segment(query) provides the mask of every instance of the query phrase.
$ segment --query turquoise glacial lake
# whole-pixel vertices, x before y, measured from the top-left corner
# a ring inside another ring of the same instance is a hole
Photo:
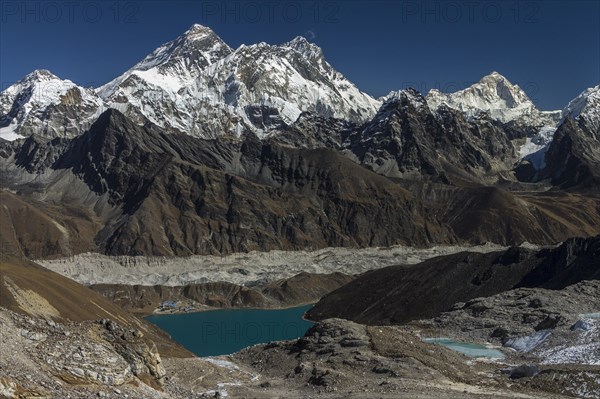
[[[272,310],[258,309],[230,309],[180,314],[154,315],[145,318],[168,333],[176,341],[198,356],[214,356],[230,354],[238,351],[243,348],[257,344],[275,341],[295,339],[301,337],[315,323],[302,319],[304,313],[313,306],[311,304],[298,307]]]
[[[505,354],[495,349],[487,348],[486,346],[474,343],[459,342],[448,338],[424,338],[425,342],[444,346],[448,348],[464,354],[469,357],[480,358],[503,359]]]

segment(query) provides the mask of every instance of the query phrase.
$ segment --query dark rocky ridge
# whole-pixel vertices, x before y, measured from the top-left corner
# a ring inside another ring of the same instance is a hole
[[[121,216],[107,221],[95,238],[100,250],[109,254],[184,255],[199,253],[229,253],[239,251],[335,246],[391,245],[398,243],[424,245],[431,241],[454,240],[451,236],[444,239],[440,228],[428,229],[411,194],[399,185],[360,166],[340,154],[328,149],[301,150],[261,142],[250,136],[242,142],[212,141],[196,139],[189,136],[164,134],[151,127],[143,128],[134,124],[117,111],[112,110],[104,113],[87,133],[54,150],[48,150],[49,143],[30,139],[22,146],[4,148],[5,154],[19,160],[19,165],[28,165],[31,171],[46,172],[69,170],[81,179],[94,193],[108,197],[111,204],[122,209]]]
[[[480,186],[459,187],[437,184],[417,184],[408,186],[419,202],[423,204],[428,213],[435,216],[439,223],[450,228],[461,240],[478,243],[493,242],[505,245],[512,245],[528,242],[542,245],[559,243],[570,237],[586,237],[600,234],[594,221],[600,214],[598,198],[592,195],[586,195],[553,191],[534,192],[523,189],[511,190],[511,187]]]
[[[546,166],[540,173],[539,179],[549,179],[553,185],[565,189],[574,189],[599,192],[600,188],[600,129],[597,133],[590,129],[583,119],[572,120],[569,116],[558,128],[545,156]]]
[[[466,252],[432,259],[413,266],[393,266],[366,273],[348,284],[324,297],[308,313],[309,319],[320,320],[332,317],[339,317],[367,324],[390,324],[401,323],[416,319],[434,317],[451,308],[455,303],[464,302],[477,297],[486,297],[518,287],[538,287],[552,289],[560,289],[583,280],[600,279],[600,236],[587,239],[571,239],[554,249],[545,249],[538,252],[522,248],[512,248],[504,252],[478,254]]]
[[[387,176],[431,176],[434,180],[446,183],[453,181],[495,181],[517,161],[514,148],[502,126],[484,115],[469,121],[458,111],[443,106],[434,113],[427,105],[427,101],[419,92],[409,89],[386,101],[374,118],[349,138],[349,148],[363,164],[369,165],[376,171]]]
[[[512,192],[467,181],[475,174],[447,174],[459,168],[437,158],[438,151],[427,150],[434,144],[417,137],[430,137],[430,131],[419,122],[413,122],[412,105],[390,101],[394,121],[408,120],[408,129],[418,134],[409,146],[417,145],[415,162],[430,165],[433,176],[454,181],[451,185],[386,177],[374,172],[369,165],[359,165],[347,146],[352,140],[352,124],[304,115],[296,126],[269,140],[260,140],[250,133],[239,140],[204,140],[185,135],[167,134],[152,125],[139,126],[115,110],[106,111],[86,133],[74,139],[45,140],[33,136],[23,141],[0,144],[3,167],[11,171],[4,174],[3,186],[18,192],[21,198],[69,230],[78,227],[77,223],[65,221],[64,215],[75,214],[71,220],[84,217],[88,226],[85,234],[74,231],[68,236],[82,240],[75,247],[116,255],[168,255],[213,254],[255,250],[320,248],[328,246],[386,246],[397,244],[423,246],[432,244],[496,242],[502,244],[516,244],[525,241],[542,244],[557,243],[570,237],[600,234],[599,198],[575,194]],[[478,143],[466,146],[476,152],[460,152],[457,159],[490,160]],[[468,137],[473,127],[458,116],[460,137]],[[434,134],[441,137],[444,131],[430,111],[423,111],[423,118],[440,128]],[[39,257],[70,255],[59,250],[54,253],[46,251]],[[291,148],[300,144],[291,138],[307,137],[304,148]],[[320,142],[325,138],[332,140],[327,145]],[[423,158],[425,149],[432,155]],[[305,136],[294,135],[302,130]]]

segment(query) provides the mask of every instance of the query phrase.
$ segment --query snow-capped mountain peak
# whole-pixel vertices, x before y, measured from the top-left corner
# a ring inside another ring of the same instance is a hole
[[[415,89],[410,88],[395,91],[391,91],[387,96],[383,97],[385,103],[396,102],[406,105],[410,104],[417,109],[427,106],[427,101],[423,95]]]
[[[427,96],[427,100],[430,107],[434,110],[442,104],[464,112],[469,116],[473,116],[482,111],[486,112],[493,118],[505,123],[533,113],[539,112],[523,90],[517,85],[513,84],[501,74],[495,71],[483,77],[479,82],[478,82],[462,90],[452,93],[443,93],[436,89],[432,89]]]
[[[189,29],[185,31],[184,35],[187,36],[191,36],[191,37],[199,35],[209,35],[214,34],[213,30],[210,28],[206,26],[196,23],[195,23],[191,25]]]
[[[231,48],[224,42],[209,28],[195,23],[186,32],[175,39],[159,47],[123,74],[97,90],[98,94],[108,102],[122,103],[136,91],[148,89],[156,95],[156,89],[158,88],[173,96],[183,87],[191,85],[204,69],[232,52]],[[124,111],[121,107],[115,107]]]
[[[159,47],[117,78],[94,90],[79,89],[85,104],[84,119],[97,110],[109,108],[117,109],[139,124],[150,122],[171,131],[206,137],[215,137],[223,135],[239,135],[245,131],[252,131],[261,137],[268,135],[270,130],[294,122],[302,112],[310,112],[322,117],[332,117],[360,123],[372,118],[382,103],[362,92],[327,62],[320,47],[301,36],[279,45],[263,43],[241,46],[234,50],[206,26],[194,24],[181,35]],[[62,81],[46,71],[37,71],[24,80],[58,82],[59,87],[43,105],[26,108],[39,110],[30,115],[39,115],[40,120],[31,124],[32,130],[28,130],[24,111],[10,113],[17,93],[26,93],[21,86],[2,92],[2,119],[0,126],[11,126],[12,132],[29,132],[41,128],[44,110],[53,104],[60,104],[65,91],[75,86],[72,82]],[[68,123],[68,134],[75,134],[76,123]],[[88,126],[85,120],[78,128],[79,134]]]
[[[443,93],[438,90],[431,90],[427,95],[427,103],[434,112],[444,106],[461,111],[470,119],[481,113],[486,113],[491,118],[504,124],[510,124],[514,130],[522,132],[523,136],[517,138],[525,138],[525,144],[516,144],[518,153],[526,159],[532,156],[543,159],[543,154],[552,138],[557,125],[561,118],[561,111],[539,111],[519,85],[511,83],[508,79],[499,73],[495,71],[480,79],[480,81],[462,90],[452,93]]]
[[[563,117],[571,116],[574,119],[583,119],[583,123],[585,123],[592,132],[596,132],[600,134],[600,85],[592,87],[585,90],[568,104],[563,111]]]
[[[38,81],[36,82],[49,81],[59,79],[57,76],[48,70],[44,69],[36,69],[30,73],[25,76],[19,83],[29,82]]]
[[[92,89],[86,89],[77,85],[69,80],[63,80],[47,70],[41,69],[32,72],[8,88],[0,94],[0,137],[8,140],[12,140],[35,133],[52,137],[57,136],[72,136],[78,134],[93,122],[93,118],[97,117],[104,108],[101,100],[97,97]]]
[[[209,28],[198,24],[194,24],[182,35],[158,48],[137,64],[131,69],[140,70],[146,70],[158,66],[166,67],[179,61],[185,61],[187,67],[191,69],[196,66],[201,69],[207,65],[209,65],[226,55],[230,53],[232,49],[216,35],[216,33]]]
[[[562,111],[548,112],[542,114],[552,115],[555,121],[562,115],[561,123],[569,117],[578,121],[581,126],[585,127],[600,141],[600,86],[596,86],[587,89],[571,101]],[[542,127],[535,135],[526,138],[526,143],[520,149],[521,156],[531,162],[535,169],[540,170],[545,166],[545,155],[553,139],[555,131],[557,130],[557,124]]]
[[[504,102],[505,106],[509,108],[516,108],[524,105],[528,108],[533,104],[524,91],[517,85],[512,83],[502,75],[495,71],[490,74],[483,77],[479,83],[485,86],[490,90],[486,93],[493,102],[496,98]]]
[[[281,45],[262,43],[241,46],[232,51],[212,30],[201,25],[193,25],[189,30],[174,40],[160,47],[124,74],[99,89],[98,93],[110,106],[119,110],[139,123],[149,120],[159,126],[202,137],[214,137],[225,134],[238,135],[249,129],[261,137],[274,127],[293,123],[302,112],[308,111],[323,116],[329,116],[362,122],[374,115],[380,103],[358,89],[325,61],[322,50],[301,36]]]
[[[310,59],[321,58],[323,57],[323,53],[321,48],[315,44],[308,41],[305,37],[301,36],[297,36],[292,40],[282,45],[282,47],[288,47],[293,49],[297,51],[306,57]]]

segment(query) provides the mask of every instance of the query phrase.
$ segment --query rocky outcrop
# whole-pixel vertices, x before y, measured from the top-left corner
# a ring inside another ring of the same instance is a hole
[[[317,324],[298,340],[260,345],[245,349],[232,356],[236,363],[249,366],[261,375],[261,379],[245,389],[253,396],[272,397],[287,389],[301,396],[360,398],[374,396],[385,398],[409,398],[420,397],[443,398],[449,397],[476,398],[490,395],[496,398],[509,398],[519,396],[558,398],[562,395],[576,396],[575,391],[585,392],[584,397],[594,398],[595,394],[589,394],[588,388],[597,386],[598,369],[593,366],[555,365],[542,365],[531,363],[532,359],[520,356],[509,361],[526,367],[507,366],[502,359],[494,362],[466,357],[445,347],[424,343],[414,327],[388,326],[365,326],[339,319],[327,319]],[[560,383],[552,382],[553,374]]]
[[[524,337],[531,337],[540,332],[549,332],[554,335],[561,335],[564,344],[570,341],[576,344],[574,338],[595,327],[591,319],[584,323],[582,318],[599,310],[596,299],[600,293],[600,283],[596,281],[584,281],[559,290],[553,290],[538,288],[519,288],[488,297],[481,297],[454,304],[451,310],[432,319],[415,321],[414,325],[426,331],[442,330],[451,336],[462,339],[467,338],[483,342],[493,342],[513,347],[519,337],[524,344]],[[537,341],[526,349],[530,351],[549,337],[547,335]],[[564,340],[565,335],[571,335],[570,339]]]
[[[141,338],[145,337],[141,331],[133,329],[127,329],[111,320],[102,319],[101,324],[106,330],[104,335],[106,340],[111,343],[116,352],[128,363],[133,374],[141,380],[151,381],[155,381],[159,386],[163,385],[166,374],[165,370],[161,363],[161,358],[154,343],[149,344]]]
[[[294,123],[274,129],[266,140],[276,143],[279,143],[297,148],[328,148],[340,151],[345,151],[345,154],[352,157],[352,152],[347,149],[349,143],[348,138],[358,130],[361,126],[346,120],[331,118],[326,118],[310,112],[303,112]]]
[[[540,287],[552,289],[560,289],[583,280],[600,279],[600,237],[568,240],[556,249],[545,249],[537,252],[523,248],[512,248],[506,251],[484,254],[463,253],[431,259],[415,266],[394,266],[366,273],[348,284],[326,296],[308,312],[308,318],[315,320],[336,317],[344,318],[367,324],[391,324],[432,317],[451,309],[454,303],[465,302],[477,297],[486,297],[518,287]]]
[[[58,322],[25,316],[0,309],[0,319],[6,331],[18,330],[20,334],[9,336],[3,335],[1,339],[3,348],[10,351],[14,368],[6,369],[6,361],[2,361],[3,375],[19,379],[27,378],[22,373],[32,373],[39,374],[42,369],[48,373],[37,378],[38,389],[54,392],[52,396],[59,395],[63,385],[86,386],[90,389],[124,389],[127,385],[134,386],[144,383],[148,386],[140,391],[156,392],[152,397],[158,396],[164,382],[165,372],[155,346],[149,346],[141,331],[124,327],[111,320],[79,323],[69,322]],[[30,369],[37,366],[37,370]],[[20,384],[27,384],[26,380]]]
[[[454,381],[469,381],[468,371],[458,354],[442,348],[433,355],[428,344],[421,342],[414,334],[387,327],[371,328],[345,320],[337,319],[329,319],[319,323],[307,331],[304,337],[294,341],[274,343],[245,349],[234,355],[235,361],[245,364],[251,364],[256,371],[272,382],[267,386],[268,390],[276,389],[284,384],[297,387],[301,390],[309,389],[324,394],[346,391],[354,387],[364,396],[376,393],[392,395],[398,392],[401,381],[412,380],[428,380],[448,378]]]

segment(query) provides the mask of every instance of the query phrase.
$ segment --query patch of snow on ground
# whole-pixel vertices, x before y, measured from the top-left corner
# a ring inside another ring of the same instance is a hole
[[[537,171],[541,169],[545,166],[544,158],[548,147],[552,140],[556,128],[551,126],[544,126],[535,136],[526,139],[526,143],[519,149],[519,154],[520,158],[530,161]]]
[[[18,126],[15,122],[15,124],[8,125],[10,126],[0,128],[0,138],[9,141],[13,141],[18,139],[25,138],[14,131]]]
[[[563,344],[558,346],[554,345],[547,349],[543,348],[537,353],[542,359],[542,364],[562,364],[566,363],[594,365],[600,365],[600,320],[589,318],[583,320],[591,327],[587,330],[580,329],[576,331],[577,336],[573,343],[565,340]]]
[[[233,362],[221,359],[209,357],[203,358],[203,360],[205,360],[210,363],[214,365],[232,370],[239,370],[239,367],[235,364]]]
[[[509,339],[504,345],[506,347],[512,348],[520,352],[528,352],[534,349],[546,340],[552,333],[549,331],[541,331],[534,334],[528,336],[513,338]]]

